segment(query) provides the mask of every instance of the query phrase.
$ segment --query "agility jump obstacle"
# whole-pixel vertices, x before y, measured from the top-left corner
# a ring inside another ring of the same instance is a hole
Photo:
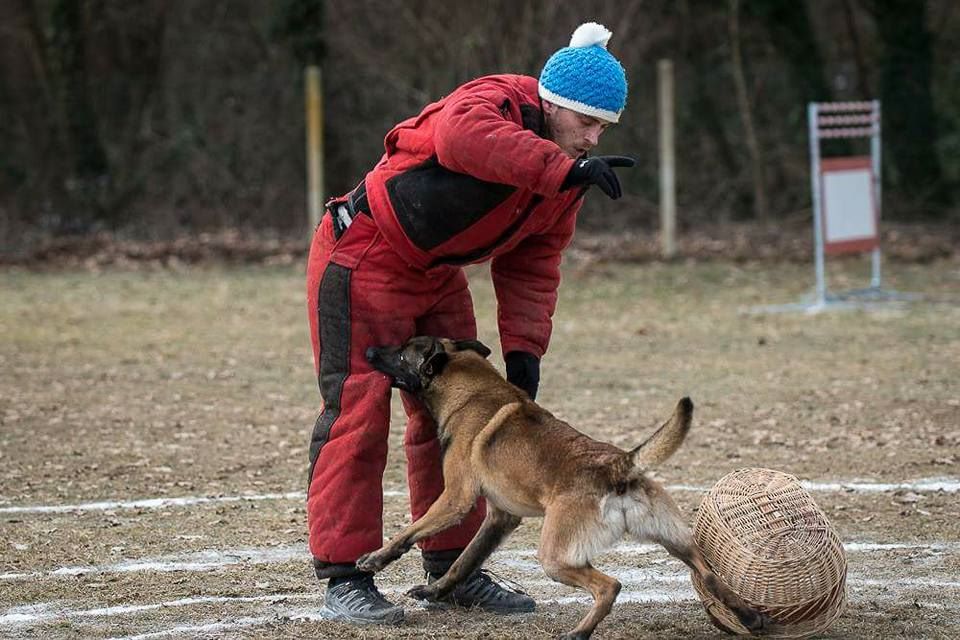
[[[832,308],[856,307],[882,302],[915,300],[918,296],[881,289],[881,256],[879,227],[881,204],[881,110],[879,100],[853,102],[808,103],[808,122],[810,153],[810,173],[813,209],[815,289],[812,301],[757,308],[758,312],[778,312],[801,311],[815,313]],[[870,286],[861,289],[830,293],[827,288],[825,270],[825,256],[868,252],[872,252]],[[865,156],[822,157],[822,141],[832,139],[870,139],[870,154]]]

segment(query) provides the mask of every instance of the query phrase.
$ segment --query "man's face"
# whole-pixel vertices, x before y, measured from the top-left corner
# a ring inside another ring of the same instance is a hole
[[[609,122],[590,116],[578,113],[544,100],[543,107],[548,138],[554,142],[571,158],[577,158],[588,152],[598,144],[601,134],[610,126]]]

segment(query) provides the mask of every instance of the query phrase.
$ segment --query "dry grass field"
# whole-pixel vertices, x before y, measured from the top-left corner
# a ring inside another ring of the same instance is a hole
[[[506,619],[468,611],[423,609],[401,593],[421,579],[415,551],[387,570],[379,581],[384,591],[407,605],[407,620],[401,627],[357,629],[319,619],[322,593],[309,564],[303,499],[308,439],[319,403],[306,326],[301,266],[38,272],[5,270],[0,285],[0,638],[547,638],[571,628],[588,607],[586,595],[549,581],[534,559],[540,522],[527,520],[488,564],[493,571],[520,584],[539,601],[537,613]],[[807,265],[709,262],[666,264],[571,263],[566,270],[551,351],[544,360],[540,403],[582,431],[624,447],[636,445],[688,393],[696,404],[694,428],[683,448],[657,473],[692,521],[701,496],[719,477],[736,468],[765,465],[802,478],[847,545],[849,608],[824,638],[960,638],[960,263],[942,260],[926,264],[887,264],[885,285],[926,296],[912,305],[813,315],[751,315],[743,311],[757,305],[796,301],[810,289],[812,271]],[[616,608],[598,629],[597,638],[718,638],[697,601],[684,567],[660,550],[626,541],[597,564],[625,584]],[[391,434],[391,455],[385,478],[387,535],[407,522],[400,416]],[[484,342],[497,346],[492,291],[483,268],[470,272]],[[831,265],[833,287],[860,287],[867,277],[864,261],[850,260]]]

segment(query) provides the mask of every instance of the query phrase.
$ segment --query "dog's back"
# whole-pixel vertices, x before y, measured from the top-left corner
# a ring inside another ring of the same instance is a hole
[[[644,442],[627,453],[611,445],[594,440],[566,423],[556,418],[545,409],[531,401],[524,402],[527,395],[503,379],[490,362],[471,351],[457,355],[442,376],[446,381],[459,379],[465,382],[459,391],[464,395],[471,395],[474,402],[487,404],[489,412],[491,400],[499,408],[499,403],[518,402],[524,405],[522,420],[551,433],[549,438],[570,445],[561,447],[565,455],[587,459],[597,454],[608,464],[607,456],[628,453],[628,466],[642,470],[657,466],[674,454],[684,441],[692,422],[693,404],[689,397],[681,398],[670,419]]]
[[[648,482],[642,472],[666,459],[678,449],[690,427],[692,404],[686,397],[679,404],[673,416],[644,443],[631,451],[625,451],[611,444],[593,439],[531,401],[517,401],[493,424],[488,425],[474,443],[472,461],[484,467],[486,477],[495,478],[501,494],[523,494],[523,516],[541,515],[543,507],[568,493],[583,496],[588,495],[598,501],[609,495],[624,496],[643,489]],[[494,487],[484,486],[488,491]]]
[[[626,487],[631,469],[630,454],[610,444],[595,440],[575,429],[532,402],[524,401],[511,405],[512,411],[495,428],[486,430],[475,443],[472,462],[483,467],[485,477],[493,479],[501,494],[524,494],[524,516],[542,515],[545,506],[567,493],[589,494],[598,498],[616,486]],[[489,491],[493,486],[484,486]]]

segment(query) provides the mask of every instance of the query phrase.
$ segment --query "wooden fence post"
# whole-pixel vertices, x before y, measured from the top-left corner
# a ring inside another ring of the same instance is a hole
[[[673,65],[671,60],[663,59],[657,63],[658,77],[659,128],[661,245],[663,258],[668,259],[674,258],[676,251],[676,212],[675,167],[674,114],[674,88]]]
[[[306,106],[306,144],[308,183],[308,237],[312,237],[313,231],[320,221],[323,211],[324,196],[323,129],[322,77],[320,66],[312,65],[305,68]]]

